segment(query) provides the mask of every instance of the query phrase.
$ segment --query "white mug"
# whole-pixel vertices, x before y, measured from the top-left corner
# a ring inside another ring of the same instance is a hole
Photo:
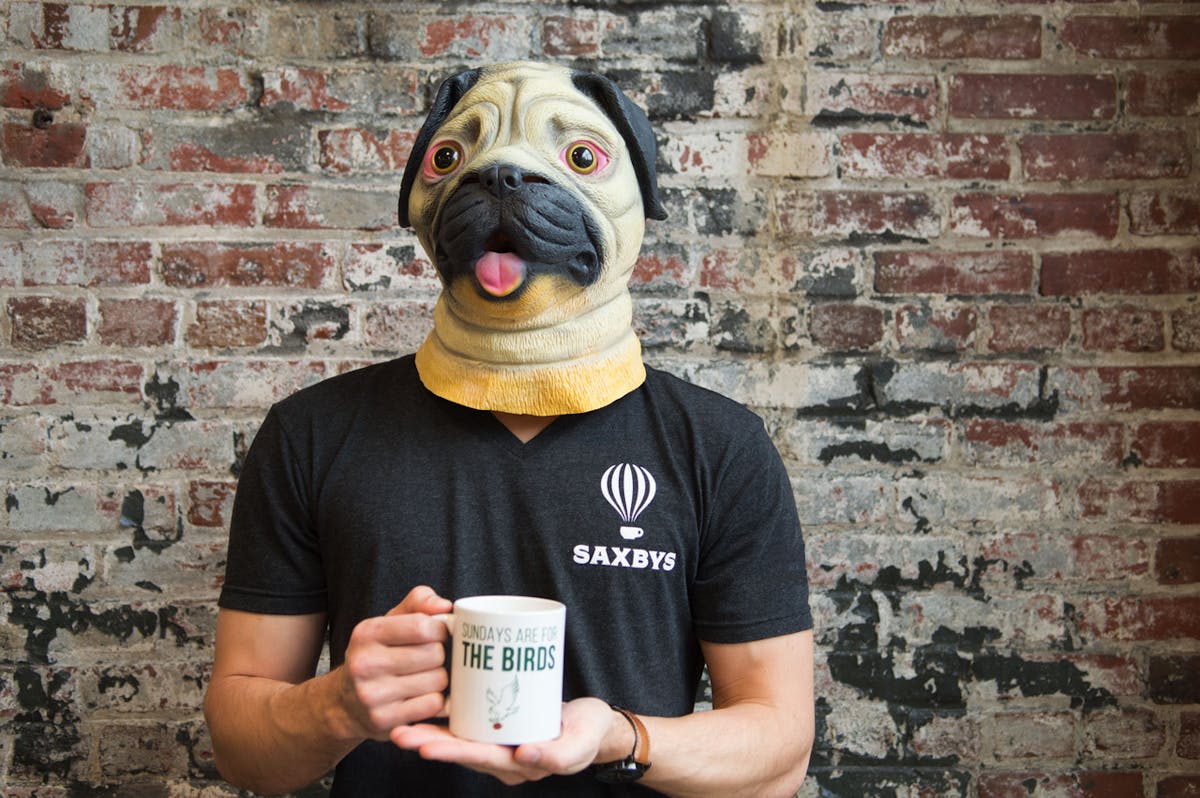
[[[450,673],[449,728],[454,736],[475,741],[513,745],[554,739],[560,735],[566,605],[549,599],[508,595],[486,595],[457,599],[452,613],[438,616],[452,633]]]

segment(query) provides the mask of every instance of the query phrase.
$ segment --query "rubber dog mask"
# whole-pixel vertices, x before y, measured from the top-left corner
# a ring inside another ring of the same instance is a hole
[[[399,203],[399,222],[412,226],[444,285],[434,311],[434,328],[415,356],[422,384],[442,398],[477,409],[544,415],[585,412],[605,406],[641,385],[645,377],[640,345],[632,329],[632,303],[627,286],[643,239],[646,218],[665,219],[655,174],[656,141],[646,115],[607,78],[552,65],[513,62],[455,74],[442,83],[403,174]]]

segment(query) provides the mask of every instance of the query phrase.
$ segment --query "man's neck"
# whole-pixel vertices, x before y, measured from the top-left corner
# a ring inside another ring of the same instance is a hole
[[[527,443],[535,437],[559,416],[544,416],[508,413],[500,411],[492,411],[493,415],[516,437],[523,443]]]

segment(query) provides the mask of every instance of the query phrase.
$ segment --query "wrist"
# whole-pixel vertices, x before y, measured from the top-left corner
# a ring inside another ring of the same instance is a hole
[[[626,758],[632,749],[635,741],[633,729],[624,715],[609,706],[609,725],[595,759],[595,763],[604,763],[616,761]]]
[[[343,664],[323,676],[310,681],[314,688],[319,688],[314,706],[318,708],[319,719],[334,739],[340,742],[356,745],[368,737],[351,705],[354,700],[354,690],[345,673]]]
[[[611,710],[628,725],[632,734],[632,743],[628,753],[620,759],[594,764],[591,769],[596,779],[602,782],[612,784],[623,784],[639,780],[651,766],[650,757],[650,742],[648,732],[643,721],[634,712],[612,705]]]

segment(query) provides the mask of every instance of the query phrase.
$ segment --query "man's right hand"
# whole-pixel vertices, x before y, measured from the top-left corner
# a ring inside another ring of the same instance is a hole
[[[443,643],[448,637],[447,627],[433,615],[451,611],[453,604],[426,585],[412,589],[402,601],[385,615],[364,620],[353,629],[342,665],[334,671],[338,680],[338,702],[344,714],[343,736],[387,740],[392,728],[432,718],[443,710],[445,690],[448,680]]]

